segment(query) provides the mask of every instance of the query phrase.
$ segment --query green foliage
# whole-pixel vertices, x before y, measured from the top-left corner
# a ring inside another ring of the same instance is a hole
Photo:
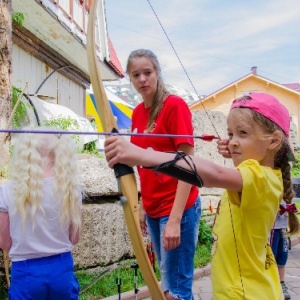
[[[194,268],[204,267],[205,266],[210,262],[211,256],[211,244],[203,245],[205,244],[200,244],[198,243],[196,251],[194,258]]]
[[[7,293],[8,291],[6,279],[4,274],[4,270],[0,270],[0,299],[6,300],[8,299],[7,297]]]
[[[300,177],[300,152],[297,152],[296,154],[295,152],[296,162],[294,162],[292,166],[291,173],[293,177]]]
[[[6,297],[7,291],[8,290],[4,287],[2,286],[4,285],[0,284],[0,299],[6,300],[9,298]]]
[[[44,126],[53,127],[57,128],[61,130],[73,130],[77,131],[79,130],[79,126],[76,120],[72,119],[70,116],[66,117],[64,117],[61,115],[57,118],[53,118],[44,121]],[[79,136],[77,135],[72,135],[72,137],[77,144],[79,141]]]
[[[61,115],[60,114],[58,118],[53,118],[44,121],[44,125],[47,126],[51,127],[55,127],[62,130],[68,130],[70,129],[75,130],[79,130],[79,126],[76,120],[72,119],[70,116],[64,117]]]
[[[70,116],[66,117],[62,117],[61,114],[58,118],[54,118],[44,121],[44,125],[46,126],[53,127],[57,128],[61,130],[69,130],[77,131],[81,130],[76,120],[72,119]],[[84,145],[84,149],[82,150],[76,149],[80,151],[79,152],[83,153],[97,155],[95,156],[101,157],[98,152],[96,145],[97,144],[93,141]],[[72,135],[72,137],[77,144],[79,141],[79,135]]]
[[[12,21],[16,22],[20,27],[23,27],[23,23],[24,19],[25,18],[23,13],[19,12],[13,12],[12,15]]]
[[[97,156],[100,157],[95,141],[91,141],[93,142],[90,142],[84,145],[84,149],[83,149],[82,153],[92,154]]]
[[[31,105],[29,104],[24,104],[26,103],[20,101],[15,111],[13,116],[12,123],[13,128],[20,128],[24,122],[29,122],[27,115],[27,110],[28,108],[32,109]],[[13,86],[12,89],[12,108],[14,108],[17,102],[19,97],[22,92],[19,88]]]
[[[212,241],[212,232],[211,227],[207,225],[207,223],[203,220],[201,218],[200,222],[199,231],[198,240],[199,244],[205,245],[209,247],[211,247]]]

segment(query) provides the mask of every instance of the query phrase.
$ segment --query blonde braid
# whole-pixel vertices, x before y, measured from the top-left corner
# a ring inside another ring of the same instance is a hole
[[[66,230],[69,226],[73,226],[73,234],[75,237],[76,232],[80,232],[81,228],[81,211],[80,206],[78,201],[80,192],[79,187],[77,175],[77,168],[75,154],[75,146],[70,136],[62,135],[61,137],[57,138],[55,147],[53,147],[55,158],[54,169],[53,169],[55,176],[55,192],[59,197],[61,202],[60,221],[62,225]]]
[[[42,157],[38,150],[38,147],[40,143],[40,137],[35,138],[33,134],[19,134],[16,139],[16,143],[14,145],[13,152],[9,166],[9,178],[14,181],[13,189],[15,205],[15,210],[13,213],[19,212],[23,226],[26,221],[28,210],[30,210],[31,216],[33,221],[37,210],[43,211],[42,204],[42,194],[43,178]]]

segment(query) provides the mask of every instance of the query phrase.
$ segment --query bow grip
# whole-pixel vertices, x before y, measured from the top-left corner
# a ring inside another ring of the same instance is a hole
[[[133,174],[134,172],[133,168],[128,166],[124,164],[117,163],[113,168],[114,170],[115,176],[116,178],[120,178],[122,176],[130,174]],[[118,130],[115,128],[113,128],[112,131],[112,133],[118,133]]]

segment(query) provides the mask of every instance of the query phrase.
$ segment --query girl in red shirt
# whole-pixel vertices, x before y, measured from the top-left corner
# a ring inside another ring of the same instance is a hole
[[[184,299],[189,300],[194,299],[192,293],[193,271],[194,273],[193,260],[197,244],[199,224],[201,213],[201,207],[198,188],[163,174],[158,174],[153,171],[138,167],[141,186],[140,223],[142,231],[149,233],[159,264],[162,277],[162,287],[167,299]],[[151,134],[193,135],[192,115],[185,101],[180,97],[169,94],[164,85],[158,60],[155,54],[149,50],[140,49],[132,52],[128,59],[127,72],[133,85],[144,101],[133,110],[132,121],[132,133],[150,133],[146,136],[132,136],[131,142],[145,149],[150,148],[160,151],[169,152],[183,151],[189,154],[194,154],[194,142],[192,138],[151,137]]]

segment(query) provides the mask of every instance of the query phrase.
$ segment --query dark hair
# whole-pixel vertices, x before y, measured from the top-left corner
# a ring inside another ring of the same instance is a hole
[[[274,167],[280,169],[282,174],[283,186],[283,200],[288,204],[292,203],[294,196],[294,192],[292,187],[291,170],[291,166],[288,160],[288,156],[287,155],[289,147],[288,141],[284,133],[280,127],[270,120],[257,112],[250,109],[254,122],[258,124],[268,133],[272,133],[276,130],[281,130],[283,138],[281,146],[278,149],[275,155],[274,163]],[[300,227],[298,217],[293,213],[289,213],[289,234],[293,234],[299,231]]]

